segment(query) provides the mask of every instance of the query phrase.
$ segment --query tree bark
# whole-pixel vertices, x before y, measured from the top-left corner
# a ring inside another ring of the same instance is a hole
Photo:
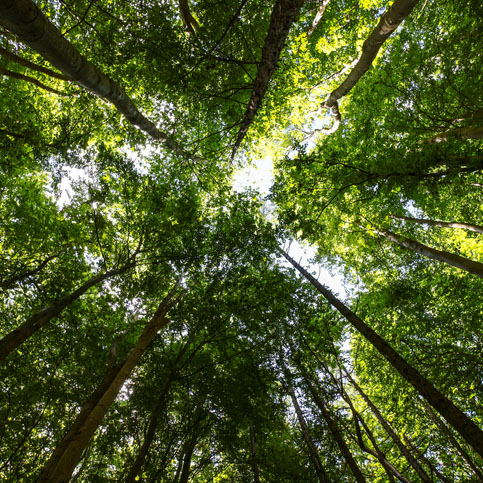
[[[64,75],[51,70],[42,66],[40,66],[21,57],[20,57],[4,48],[0,46],[0,55],[18,64],[41,73],[45,74],[58,79],[66,81],[70,81],[71,79]]]
[[[406,381],[410,383],[423,398],[448,422],[479,455],[483,457],[483,431],[467,416],[459,409],[443,394],[439,391],[423,376],[401,356],[380,336],[344,304],[340,301],[325,287],[286,253],[281,249],[282,255],[325,297],[331,305],[343,315],[350,324],[366,338]]]
[[[134,262],[125,265],[120,268],[111,270],[104,273],[93,276],[72,293],[58,300],[37,312],[27,319],[23,324],[6,335],[0,341],[0,362],[4,360],[9,354],[18,348],[21,344],[49,322],[53,318],[61,313],[66,307],[79,298],[92,287],[108,278],[122,273],[128,269],[134,266]]]
[[[323,417],[345,460],[350,468],[355,479],[359,483],[365,483],[366,480],[346,443],[336,423],[330,414],[323,399],[315,389],[306,372],[303,368],[301,368],[303,372],[304,380],[307,385],[312,396]]]
[[[266,92],[269,82],[278,62],[281,53],[288,35],[289,31],[299,12],[299,11],[305,0],[278,0],[271,13],[270,23],[266,37],[258,70],[251,96],[232,150],[232,158],[234,157],[246,134],[251,123],[252,122]]]
[[[411,12],[419,0],[396,0],[381,18],[378,24],[364,43],[362,49],[362,53],[359,60],[343,83],[333,91],[329,95],[324,104],[325,107],[331,109],[334,118],[340,122],[340,114],[338,106],[338,100],[345,96],[356,84],[360,79],[370,68],[381,47],[385,41]]]
[[[29,46],[68,77],[91,92],[111,102],[120,113],[124,115],[129,122],[163,144],[176,153],[195,159],[191,154],[184,151],[170,135],[159,130],[154,123],[145,117],[137,108],[119,84],[104,74],[78,52],[75,48],[46,17],[32,0],[5,0],[0,5],[0,24],[13,33],[23,42]]]
[[[255,428],[252,423],[250,426],[250,447],[251,459],[251,463],[253,474],[253,479],[254,483],[260,483],[258,463],[256,448],[256,439]]]
[[[43,470],[37,483],[61,483],[68,482],[85,448],[101,423],[105,415],[117,396],[122,386],[129,377],[146,349],[160,330],[168,324],[167,313],[178,301],[181,295],[175,296],[178,289],[177,283],[161,302],[157,310],[139,337],[135,345],[123,361],[107,371],[106,375],[100,385],[85,402],[72,426],[58,445]]]
[[[403,247],[419,253],[428,258],[451,265],[483,278],[483,264],[452,253],[435,249],[427,246],[416,241],[393,233],[387,230],[376,230],[377,233],[383,236],[387,239]]]
[[[188,2],[188,0],[178,0],[179,9],[184,23],[188,31],[193,34],[199,30],[199,25],[198,23],[191,13]]]
[[[450,139],[460,139],[464,140],[469,139],[483,139],[483,127],[468,127],[464,127],[454,128],[450,130],[443,132],[433,136],[427,140],[428,143],[433,144],[437,143],[446,142]]]
[[[427,219],[414,218],[405,216],[391,216],[392,218],[401,220],[413,223],[422,224],[446,228],[459,228],[464,229],[478,233],[483,233],[483,226],[470,224],[466,223],[456,222],[447,222],[435,220]]]
[[[432,480],[411,453],[380,412],[370,399],[350,375],[346,371],[346,375],[353,386],[361,396],[378,421],[409,463],[409,464],[415,471],[422,480],[424,482],[430,483]]]
[[[307,34],[309,38],[313,33],[319,24],[322,19],[325,12],[327,6],[330,0],[322,0],[317,13],[315,17],[314,18],[312,25]]]
[[[309,457],[315,469],[319,483],[329,483],[327,475],[318,454],[317,450],[310,434],[310,432],[296,397],[292,384],[290,380],[290,376],[287,369],[285,367],[284,370],[288,392],[291,398],[302,432],[308,451]]]

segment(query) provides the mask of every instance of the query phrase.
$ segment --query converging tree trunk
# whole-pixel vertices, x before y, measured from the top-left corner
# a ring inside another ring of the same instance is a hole
[[[336,423],[330,413],[323,398],[315,388],[306,370],[300,365],[304,380],[317,406],[321,412],[329,430],[336,442],[355,479],[359,483],[365,483],[366,480],[345,441]]]
[[[483,263],[477,262],[466,258],[459,255],[429,247],[419,242],[391,232],[387,230],[376,230],[377,233],[383,236],[388,240],[393,242],[403,247],[418,253],[428,258],[442,262],[456,267],[483,278]]]
[[[345,96],[356,84],[360,79],[370,68],[381,47],[385,41],[412,11],[419,0],[395,0],[394,2],[380,19],[378,24],[364,43],[362,47],[362,53],[357,63],[353,68],[344,82],[338,87],[330,93],[324,104],[325,107],[331,109],[337,127],[340,122],[340,114],[338,104],[338,100]]]
[[[339,300],[324,286],[285,252],[281,250],[283,255],[327,300],[331,305],[343,315],[352,326],[366,338],[406,381],[410,383],[423,398],[444,417],[474,450],[483,457],[483,431],[465,414],[459,409],[443,394],[439,391],[423,376],[401,356],[380,336],[344,304]]]
[[[288,369],[283,368],[287,386],[287,390],[291,398],[297,417],[307,448],[309,457],[314,467],[318,479],[320,483],[330,483],[317,451],[301,409],[295,394]]]
[[[31,0],[7,0],[0,3],[0,24],[13,33],[23,42],[29,46],[68,77],[91,92],[111,102],[121,114],[125,116],[128,121],[173,151],[193,159],[192,155],[183,150],[171,136],[161,131],[137,109],[133,102],[117,82],[108,77],[85,58],[75,48],[47,18]]]
[[[447,222],[435,220],[427,219],[423,219],[404,216],[391,216],[393,219],[397,219],[413,223],[440,227],[447,228],[459,228],[471,231],[478,233],[483,233],[483,226],[465,223],[459,222]]]
[[[108,369],[106,375],[98,388],[85,402],[72,426],[58,445],[43,470],[38,480],[39,483],[61,483],[69,481],[82,453],[99,426],[102,420],[117,396],[122,386],[129,377],[146,349],[160,330],[168,324],[167,313],[178,301],[181,295],[176,296],[178,289],[177,283],[163,299],[155,313],[144,329],[134,346],[123,361]]]
[[[92,287],[113,276],[118,275],[124,272],[135,265],[135,261],[127,264],[120,268],[107,271],[107,272],[93,276],[72,293],[60,299],[37,312],[27,319],[22,325],[3,337],[0,341],[0,361],[2,361],[37,331],[47,324],[50,320],[60,314],[66,307],[79,298]]]
[[[266,92],[271,77],[275,69],[286,40],[290,29],[298,14],[305,0],[277,0],[271,15],[269,28],[267,33],[257,74],[251,96],[232,150],[232,157],[234,157],[246,134],[251,123],[252,122]]]
[[[323,17],[324,14],[327,6],[329,2],[329,0],[322,0],[316,15],[313,20],[312,25],[308,32],[307,31],[307,36],[310,37],[318,26]]]

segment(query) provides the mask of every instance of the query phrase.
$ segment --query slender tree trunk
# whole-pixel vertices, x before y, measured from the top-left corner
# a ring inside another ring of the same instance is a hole
[[[483,481],[483,474],[480,468],[475,464],[470,456],[467,452],[459,443],[451,431],[441,419],[437,416],[429,405],[426,405],[426,409],[427,409],[429,413],[431,418],[435,423],[441,432],[446,435],[448,439],[453,446],[476,475],[478,481]]]
[[[98,388],[85,402],[72,426],[57,447],[44,468],[38,480],[39,483],[61,483],[69,481],[82,453],[99,426],[102,420],[117,396],[122,386],[129,377],[144,352],[156,335],[168,323],[167,312],[179,301],[180,295],[175,298],[178,287],[177,283],[165,297],[152,318],[146,326],[136,343],[123,361],[107,372],[106,376]]]
[[[22,325],[3,337],[0,341],[0,361],[2,361],[12,352],[18,348],[21,344],[49,322],[53,318],[61,313],[66,307],[79,298],[91,288],[104,280],[108,278],[122,273],[134,265],[134,261],[118,269],[114,269],[92,277],[72,293],[58,300],[29,317]]]
[[[191,154],[184,151],[170,135],[159,130],[154,123],[145,117],[137,108],[119,84],[104,74],[79,53],[75,48],[46,17],[32,0],[4,0],[0,5],[0,24],[13,33],[23,42],[29,46],[68,77],[91,92],[111,102],[119,112],[123,115],[135,126],[177,153],[195,159]]]
[[[402,357],[380,336],[344,304],[340,301],[325,287],[286,253],[282,250],[282,254],[328,301],[331,305],[341,313],[356,330],[360,332],[384,357],[405,380],[410,383],[425,400],[444,417],[447,422],[452,426],[475,451],[483,457],[483,431],[465,414],[452,403],[446,396],[436,389],[433,385]]]
[[[404,216],[391,216],[391,218],[397,219],[413,223],[421,224],[440,227],[447,228],[459,228],[464,229],[478,233],[483,233],[483,226],[465,223],[457,222],[447,222],[435,220],[427,219],[423,219]]]
[[[322,19],[325,12],[327,6],[330,0],[322,0],[317,13],[315,17],[314,18],[312,25],[307,34],[309,38],[313,33],[319,24]]]
[[[245,136],[251,123],[252,122],[266,92],[271,77],[275,69],[290,29],[298,14],[305,0],[277,0],[271,15],[269,28],[266,36],[261,58],[250,99],[232,150],[232,156],[233,158]]]
[[[250,445],[251,459],[251,463],[253,474],[253,479],[254,483],[260,483],[258,463],[256,448],[256,436],[254,424],[250,424]]]
[[[194,35],[199,29],[199,25],[198,23],[191,13],[189,6],[188,0],[178,0],[178,4],[182,18],[187,30]]]
[[[284,370],[285,376],[288,388],[288,392],[291,398],[302,432],[308,451],[309,457],[315,469],[319,483],[329,483],[327,475],[320,459],[317,450],[310,434],[310,432],[296,397],[292,384],[290,380],[290,376],[287,369],[285,367]]]
[[[345,460],[350,468],[355,479],[359,483],[365,483],[366,480],[346,443],[337,425],[330,414],[323,399],[313,385],[306,371],[300,366],[303,373],[304,380],[308,387],[317,406],[320,410],[325,421],[341,452]]]
[[[469,139],[483,139],[483,127],[472,127],[469,126],[465,127],[454,128],[449,130],[435,135],[428,139],[427,142],[433,144],[437,143],[446,142],[450,139],[460,139],[464,140]]]
[[[353,386],[361,396],[378,421],[409,463],[409,464],[415,471],[422,480],[424,482],[430,483],[432,480],[415,458],[413,456],[410,451],[392,428],[386,419],[382,415],[378,409],[371,400],[350,375],[346,371],[346,375]]]
[[[64,96],[71,96],[71,94],[60,91],[56,89],[50,87],[44,84],[35,78],[11,71],[0,66],[0,75],[2,75],[24,81],[32,84],[44,90],[57,95]]]
[[[0,46],[0,55],[5,58],[25,67],[61,80],[68,81],[72,80],[70,78],[64,75],[51,70],[42,66],[40,66],[21,57],[20,57],[4,48]]]
[[[452,253],[432,248],[425,245],[417,241],[393,233],[387,230],[377,230],[376,232],[384,237],[388,240],[393,242],[403,247],[419,253],[428,258],[451,265],[483,278],[483,264]]]
[[[356,84],[364,74],[368,71],[381,47],[385,41],[411,12],[419,0],[396,0],[381,18],[378,24],[364,43],[362,49],[362,53],[357,63],[351,71],[345,81],[333,91],[329,95],[325,103],[325,107],[331,109],[333,116],[340,121],[340,115],[338,107],[338,100],[345,96]]]

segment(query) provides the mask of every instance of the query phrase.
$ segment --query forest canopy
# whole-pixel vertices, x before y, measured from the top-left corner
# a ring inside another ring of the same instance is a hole
[[[0,480],[12,482],[232,482],[275,483],[482,482],[483,476],[483,5],[478,0],[134,0],[127,2],[108,0],[2,0],[0,8]],[[260,161],[272,165],[274,178],[269,195],[233,186],[243,169]],[[345,287],[341,295],[326,286],[318,267],[337,275]],[[304,266],[294,246],[312,247],[316,257]]]

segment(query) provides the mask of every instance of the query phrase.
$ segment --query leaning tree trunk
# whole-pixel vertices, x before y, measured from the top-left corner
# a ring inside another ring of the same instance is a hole
[[[122,273],[128,269],[134,266],[134,262],[125,265],[120,268],[111,270],[104,273],[92,277],[72,293],[58,300],[37,312],[27,319],[22,325],[3,337],[0,341],[0,361],[2,361],[12,352],[18,348],[21,344],[49,322],[53,318],[61,313],[66,307],[79,298],[92,287],[108,278]]]
[[[298,14],[305,0],[278,0],[273,8],[262,54],[250,99],[234,144],[232,152],[232,157],[234,157],[250,126],[261,103],[266,91],[272,75],[275,69],[286,40],[290,29]]]
[[[282,254],[328,301],[334,307],[347,319],[350,324],[366,338],[406,381],[410,383],[425,400],[444,417],[474,450],[483,457],[483,431],[465,414],[459,409],[443,394],[438,390],[423,376],[401,356],[380,336],[344,304],[339,300],[324,286],[285,252],[281,250]]]
[[[353,386],[361,396],[377,420],[381,425],[411,466],[419,476],[423,482],[431,483],[432,480],[415,458],[413,456],[410,451],[396,433],[371,400],[349,374],[346,372],[345,374]]]
[[[295,394],[287,368],[283,368],[288,389],[288,392],[291,398],[302,432],[307,448],[309,457],[315,469],[319,483],[329,483],[329,480],[318,454],[317,450],[310,434],[310,432]]]
[[[75,48],[47,18],[31,0],[5,0],[0,3],[0,24],[10,31],[68,77],[91,92],[111,102],[121,114],[125,116],[128,121],[175,152],[194,159],[192,155],[183,150],[170,135],[159,130],[154,123],[145,117],[137,108],[121,86],[98,69],[84,57]]]
[[[454,128],[444,132],[434,135],[426,141],[431,144],[446,142],[451,139],[459,139],[463,140],[472,139],[483,139],[483,127],[474,127],[468,126],[462,127]]]
[[[85,402],[72,426],[57,447],[41,473],[37,483],[61,483],[69,481],[75,468],[78,463],[85,448],[100,425],[102,420],[117,396],[122,386],[129,377],[146,349],[160,330],[168,324],[167,313],[179,300],[180,295],[174,298],[178,288],[178,283],[170,291],[159,305],[157,310],[139,337],[135,345],[121,363],[115,365],[112,369],[108,370],[104,379],[98,388]]]
[[[376,232],[389,240],[403,247],[419,253],[424,256],[456,267],[483,278],[483,264],[452,253],[432,248],[425,245],[417,241],[393,233],[387,230],[377,230]]]
[[[355,479],[359,483],[365,483],[366,480],[345,441],[336,423],[330,414],[323,399],[316,390],[309,377],[306,371],[301,367],[305,383],[306,383],[313,398],[322,415],[344,458],[351,470]]]
[[[362,53],[357,63],[351,71],[346,79],[342,84],[329,94],[324,106],[331,110],[338,127],[340,120],[340,115],[338,105],[338,100],[345,96],[356,84],[364,74],[368,71],[381,47],[385,41],[412,11],[419,0],[396,0],[381,18],[378,24],[364,43],[362,47]]]
[[[391,218],[419,224],[441,227],[446,228],[458,228],[467,230],[472,231],[478,233],[483,233],[483,226],[465,223],[459,222],[447,222],[435,220],[427,219],[423,219],[404,216],[397,216],[393,215]]]

